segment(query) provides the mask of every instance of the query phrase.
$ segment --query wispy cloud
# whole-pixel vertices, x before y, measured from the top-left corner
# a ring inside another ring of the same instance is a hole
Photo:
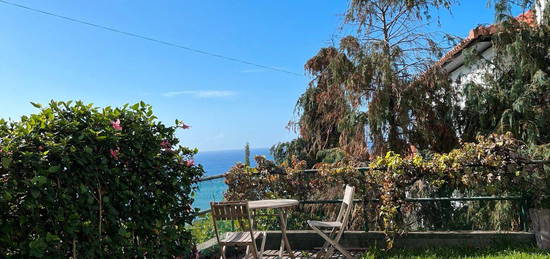
[[[172,97],[184,95],[188,95],[199,98],[216,98],[233,96],[237,93],[233,91],[223,90],[187,90],[185,91],[176,91],[166,92],[161,95],[167,97]]]

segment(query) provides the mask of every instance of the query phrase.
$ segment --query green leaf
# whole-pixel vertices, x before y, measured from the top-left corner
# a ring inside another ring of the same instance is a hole
[[[35,184],[36,185],[41,186],[46,183],[47,179],[46,177],[42,176],[34,176],[36,177],[32,178],[31,183]]]
[[[8,168],[10,165],[12,161],[12,159],[8,157],[3,157],[1,161],[2,165],[4,168]]]
[[[38,190],[34,189],[32,190],[31,191],[31,196],[34,198],[38,198],[40,196],[40,192]]]
[[[31,256],[38,257],[42,257],[47,247],[47,245],[42,238],[39,238],[39,239],[31,241],[29,244],[29,255]]]
[[[101,135],[103,136],[96,136],[96,140],[101,140],[99,141],[107,139],[107,136],[105,136]]]
[[[46,240],[47,242],[58,241],[61,239],[56,235],[49,233],[47,233],[46,236]]]
[[[88,189],[85,185],[81,184],[80,187],[80,192],[83,193],[87,193],[88,191]]]
[[[4,192],[3,196],[5,200],[10,201],[12,198],[12,196],[10,192]]]
[[[61,166],[51,166],[48,170],[49,173],[54,173],[59,171],[60,167]]]
[[[31,102],[30,101],[31,105],[32,105],[37,108],[39,109],[42,108],[42,105],[37,103]]]

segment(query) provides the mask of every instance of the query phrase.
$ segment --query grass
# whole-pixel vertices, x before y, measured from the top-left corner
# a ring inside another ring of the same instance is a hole
[[[513,247],[504,247],[502,248],[481,249],[467,248],[445,248],[423,249],[405,249],[393,249],[389,251],[373,250],[364,254],[362,258],[365,259],[376,259],[380,258],[391,259],[437,259],[441,258],[456,259],[517,259],[535,259],[550,258],[550,250],[543,250],[533,247],[525,247],[521,248]]]

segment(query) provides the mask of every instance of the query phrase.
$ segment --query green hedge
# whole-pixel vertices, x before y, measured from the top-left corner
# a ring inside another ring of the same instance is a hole
[[[191,236],[185,225],[191,223],[194,211],[191,207],[194,189],[193,184],[203,173],[202,167],[194,165],[192,156],[198,151],[179,146],[175,133],[178,127],[189,128],[184,123],[176,122],[177,126],[169,127],[159,122],[152,112],[152,108],[142,102],[131,106],[126,105],[121,108],[99,108],[79,102],[52,102],[46,108],[33,104],[40,109],[40,113],[22,117],[18,122],[0,120],[0,257],[78,257],[83,258],[114,257],[118,258],[188,256],[192,246]]]

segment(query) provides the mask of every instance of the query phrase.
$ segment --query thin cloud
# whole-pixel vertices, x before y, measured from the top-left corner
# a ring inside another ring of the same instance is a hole
[[[176,91],[166,92],[162,94],[162,96],[167,97],[174,97],[184,95],[189,95],[193,97],[200,98],[217,98],[233,96],[237,93],[233,91],[221,90],[188,90],[186,91]]]

